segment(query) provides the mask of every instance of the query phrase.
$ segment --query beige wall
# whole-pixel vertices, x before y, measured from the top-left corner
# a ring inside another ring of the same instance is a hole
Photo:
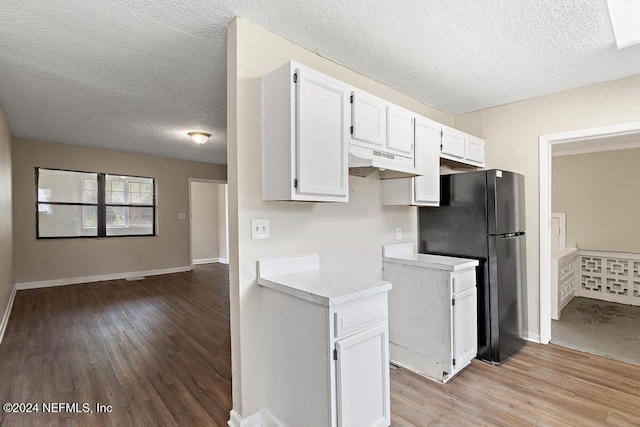
[[[219,218],[218,195],[218,184],[203,182],[191,182],[191,213],[192,245],[192,257],[194,261],[217,258],[219,258],[219,230],[218,226]]]
[[[527,231],[527,266],[528,270],[526,328],[533,339],[539,338],[540,328],[539,309],[540,305],[539,258],[539,163],[538,158],[539,136],[629,122],[640,121],[640,74],[632,77],[590,86],[457,116],[454,121],[457,128],[485,138],[486,148],[487,168],[500,168],[523,173],[526,177]]]
[[[3,113],[0,108],[0,340],[2,339],[5,316],[7,312],[14,287],[13,264],[13,245],[12,222],[12,161],[11,138],[10,132]]]
[[[187,219],[179,219],[179,213],[189,214],[189,178],[226,180],[226,166],[179,160],[101,149],[20,139],[14,139],[13,144],[13,163],[15,280],[19,283],[162,269],[189,266],[189,223]],[[155,177],[158,191],[158,237],[135,237],[88,239],[36,240],[35,234],[34,189],[34,167],[41,167]]]
[[[553,157],[552,166],[552,212],[566,212],[566,234],[567,246],[583,249],[640,253],[640,225],[638,218],[640,207],[640,148],[613,151]]]
[[[381,207],[381,181],[350,177],[350,200],[347,204],[327,203],[263,202],[262,197],[260,97],[260,77],[292,59],[395,103],[446,124],[452,124],[453,117],[428,107],[409,97],[289,42],[242,19],[230,23],[228,32],[228,142],[230,241],[230,263],[233,394],[234,410],[245,418],[259,411],[263,402],[261,352],[261,291],[256,282],[256,259],[314,252],[320,255],[322,268],[350,272],[374,279],[382,277],[381,245],[395,242],[395,227],[402,226],[404,241],[417,242],[417,210],[409,207]],[[270,219],[271,238],[267,240],[250,240],[250,221],[253,217]]]

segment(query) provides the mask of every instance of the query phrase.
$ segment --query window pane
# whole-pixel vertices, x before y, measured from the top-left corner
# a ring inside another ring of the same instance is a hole
[[[107,207],[107,236],[128,235],[153,235],[153,207]]]
[[[88,178],[83,178],[83,192],[84,190],[83,198],[83,202],[88,203],[97,203],[98,190],[97,181],[96,179]]]
[[[113,175],[106,175],[106,203],[121,204],[130,204],[153,205],[153,178],[144,178],[127,176]]]
[[[97,236],[97,227],[86,225],[90,222],[89,218],[97,218],[97,207],[91,206],[57,205],[39,204],[38,215],[39,233],[38,237],[66,237],[89,236]]]
[[[45,169],[40,168],[38,171],[38,201],[45,202],[91,203],[97,203],[97,173],[74,172]]]
[[[128,207],[119,207],[107,206],[106,211],[106,227],[119,227],[127,225],[128,213]]]
[[[107,204],[108,203],[127,204],[128,202],[125,193],[125,181],[122,179],[126,177],[107,175],[105,185],[105,199]]]

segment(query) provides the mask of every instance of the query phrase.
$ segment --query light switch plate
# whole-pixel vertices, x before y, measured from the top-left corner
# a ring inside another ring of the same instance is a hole
[[[252,219],[251,221],[252,233],[251,231],[252,240],[263,239],[268,239],[270,236],[270,221],[267,219]]]
[[[402,239],[402,229],[399,225],[397,228],[396,226],[396,240],[398,241]]]
[[[178,217],[180,217],[178,218],[182,220],[186,219],[186,214],[184,213],[179,213]]]

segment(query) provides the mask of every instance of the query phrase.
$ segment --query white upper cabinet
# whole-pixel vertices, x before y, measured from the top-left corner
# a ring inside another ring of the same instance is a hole
[[[416,205],[425,206],[439,206],[440,202],[440,145],[441,124],[425,118],[421,117],[416,119],[415,134],[415,150],[416,164],[422,176],[414,177],[414,197]]]
[[[484,166],[485,162],[485,141],[480,138],[470,135],[465,135],[465,160],[470,163],[479,165],[480,166]]]
[[[406,157],[413,157],[414,133],[413,119],[416,115],[410,111],[390,103],[382,99],[361,91],[352,91],[352,115],[351,144],[377,149],[382,149],[399,154]]]
[[[447,159],[477,167],[483,167],[485,164],[485,141],[482,139],[443,125],[442,138],[441,157]]]
[[[440,200],[440,149],[442,125],[432,120],[418,116],[415,120],[415,162],[418,173],[422,175],[414,178],[385,180],[382,184],[382,197],[383,205],[439,206]]]
[[[442,134],[442,142],[441,155],[450,156],[456,159],[463,159],[465,156],[465,134],[458,130],[443,125]]]
[[[324,202],[348,202],[348,192],[349,87],[341,82],[300,64],[292,61],[264,76],[262,80],[263,96],[263,200],[317,201]]]
[[[387,146],[390,150],[395,151],[406,156],[413,156],[414,152],[414,120],[415,114],[410,111],[394,105],[387,105]]]
[[[359,141],[379,147],[385,147],[387,140],[387,132],[386,101],[364,92],[354,91],[351,96],[352,132],[352,142]]]

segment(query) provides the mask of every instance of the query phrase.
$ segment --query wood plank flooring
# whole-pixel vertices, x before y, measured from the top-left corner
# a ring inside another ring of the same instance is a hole
[[[225,264],[197,266],[193,272],[151,277],[143,281],[115,281],[18,292],[3,343],[0,347],[0,402],[89,402],[94,413],[0,414],[0,426],[225,426],[231,407],[231,387],[228,274]],[[440,385],[403,369],[391,371],[392,426],[452,425],[457,426],[496,425],[500,426],[545,425],[561,426],[640,425],[640,367],[551,345],[528,344],[518,356],[499,368],[477,361],[446,385]],[[95,403],[113,405],[112,413],[95,414]]]
[[[554,345],[543,346],[538,344],[528,343],[518,355],[501,366],[495,366],[476,360],[466,369],[444,386],[402,369],[391,372],[392,402],[392,426],[458,425],[525,426],[567,426],[640,425],[640,367]]]
[[[0,402],[44,402],[89,403],[94,413],[0,414],[0,426],[110,425],[166,426],[226,425],[231,407],[231,382],[228,277],[227,266],[218,263],[198,267],[192,272],[150,277],[140,281],[121,280],[18,292],[0,351]],[[95,410],[96,403],[112,405],[112,412],[98,414]]]

